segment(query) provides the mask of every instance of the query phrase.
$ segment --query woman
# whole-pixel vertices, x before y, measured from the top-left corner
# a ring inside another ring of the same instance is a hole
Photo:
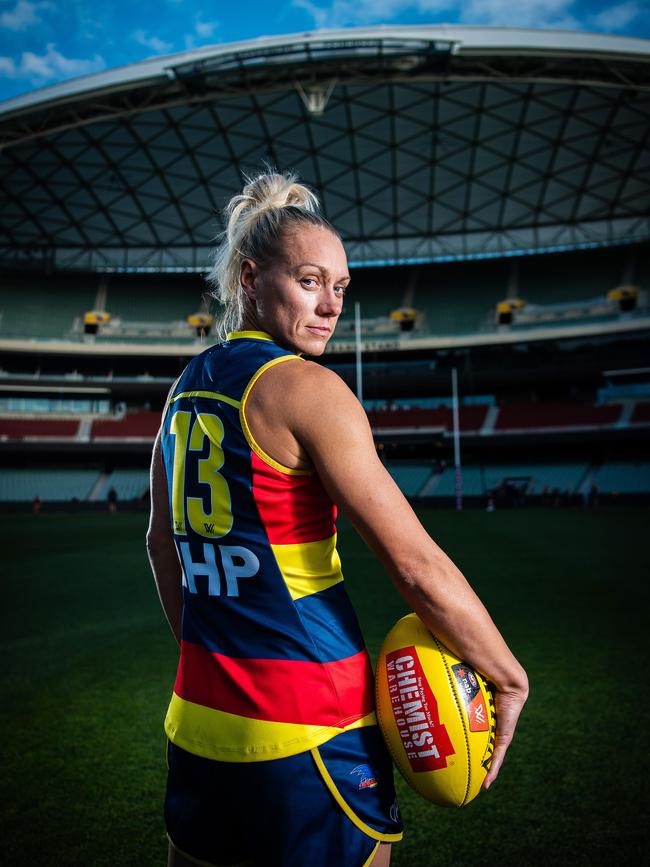
[[[152,515],[146,543],[163,607],[182,652],[165,727],[169,740],[169,773],[165,811],[170,843],[169,865],[242,863],[331,867],[390,864],[390,845],[402,836],[392,782],[392,767],[378,732],[373,707],[372,671],[354,613],[345,594],[335,540],[336,502],[384,564],[401,594],[432,631],[458,655],[484,673],[495,686],[498,721],[496,746],[486,789],[497,776],[527,694],[527,677],[461,573],[428,535],[377,457],[364,410],[338,376],[301,356],[321,356],[336,326],[350,278],[341,239],[318,211],[315,196],[291,176],[269,173],[252,180],[227,208],[227,234],[217,253],[211,279],[223,308],[224,341],[193,360],[172,388],[152,456]]]

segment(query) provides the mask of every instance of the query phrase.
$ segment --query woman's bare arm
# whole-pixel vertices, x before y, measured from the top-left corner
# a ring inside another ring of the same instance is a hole
[[[182,573],[171,529],[167,484],[161,449],[159,432],[155,441],[152,458],[150,478],[151,508],[150,521],[146,539],[146,547],[161,603],[165,614],[176,640],[180,645],[180,630],[182,607]]]
[[[264,375],[252,393],[246,415],[262,447],[278,460],[290,466],[312,463],[329,493],[384,565],[401,595],[426,624],[457,656],[478,669],[495,685],[498,719],[497,742],[486,788],[496,778],[528,692],[527,676],[507,646],[489,614],[456,565],[425,531],[413,510],[377,456],[366,414],[354,396],[337,375],[313,363],[278,364]]]

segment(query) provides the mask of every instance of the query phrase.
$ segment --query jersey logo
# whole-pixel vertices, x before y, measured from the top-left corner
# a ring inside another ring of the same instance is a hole
[[[358,790],[373,788],[378,785],[378,780],[369,765],[365,764],[359,764],[350,773],[350,775],[358,775],[360,778],[358,785]]]
[[[225,582],[225,595],[232,597],[239,597],[239,580],[255,576],[258,572],[260,564],[257,556],[250,550],[243,546],[217,545],[203,542],[203,562],[193,560],[189,542],[181,541],[179,547],[183,570],[183,584],[190,593],[197,594],[197,578],[207,578],[207,594],[211,596],[222,596],[222,587]],[[220,565],[216,562],[215,549],[219,551]]]

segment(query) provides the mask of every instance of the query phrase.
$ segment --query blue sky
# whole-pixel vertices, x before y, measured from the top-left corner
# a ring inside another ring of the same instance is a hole
[[[102,4],[91,0],[0,0],[0,100],[83,74],[113,68],[151,57],[216,43],[325,28],[397,24],[447,23],[577,30],[650,38],[650,0],[462,0],[290,0],[281,4],[260,0],[232,0],[228,3],[197,0],[106,0]]]

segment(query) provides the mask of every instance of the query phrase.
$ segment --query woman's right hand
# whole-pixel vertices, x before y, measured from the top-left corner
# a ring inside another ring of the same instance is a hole
[[[518,720],[528,695],[527,679],[520,689],[507,692],[500,692],[495,690],[494,695],[497,722],[495,746],[490,765],[489,771],[483,783],[482,788],[487,790],[497,778],[504,760],[507,751],[513,738]]]

